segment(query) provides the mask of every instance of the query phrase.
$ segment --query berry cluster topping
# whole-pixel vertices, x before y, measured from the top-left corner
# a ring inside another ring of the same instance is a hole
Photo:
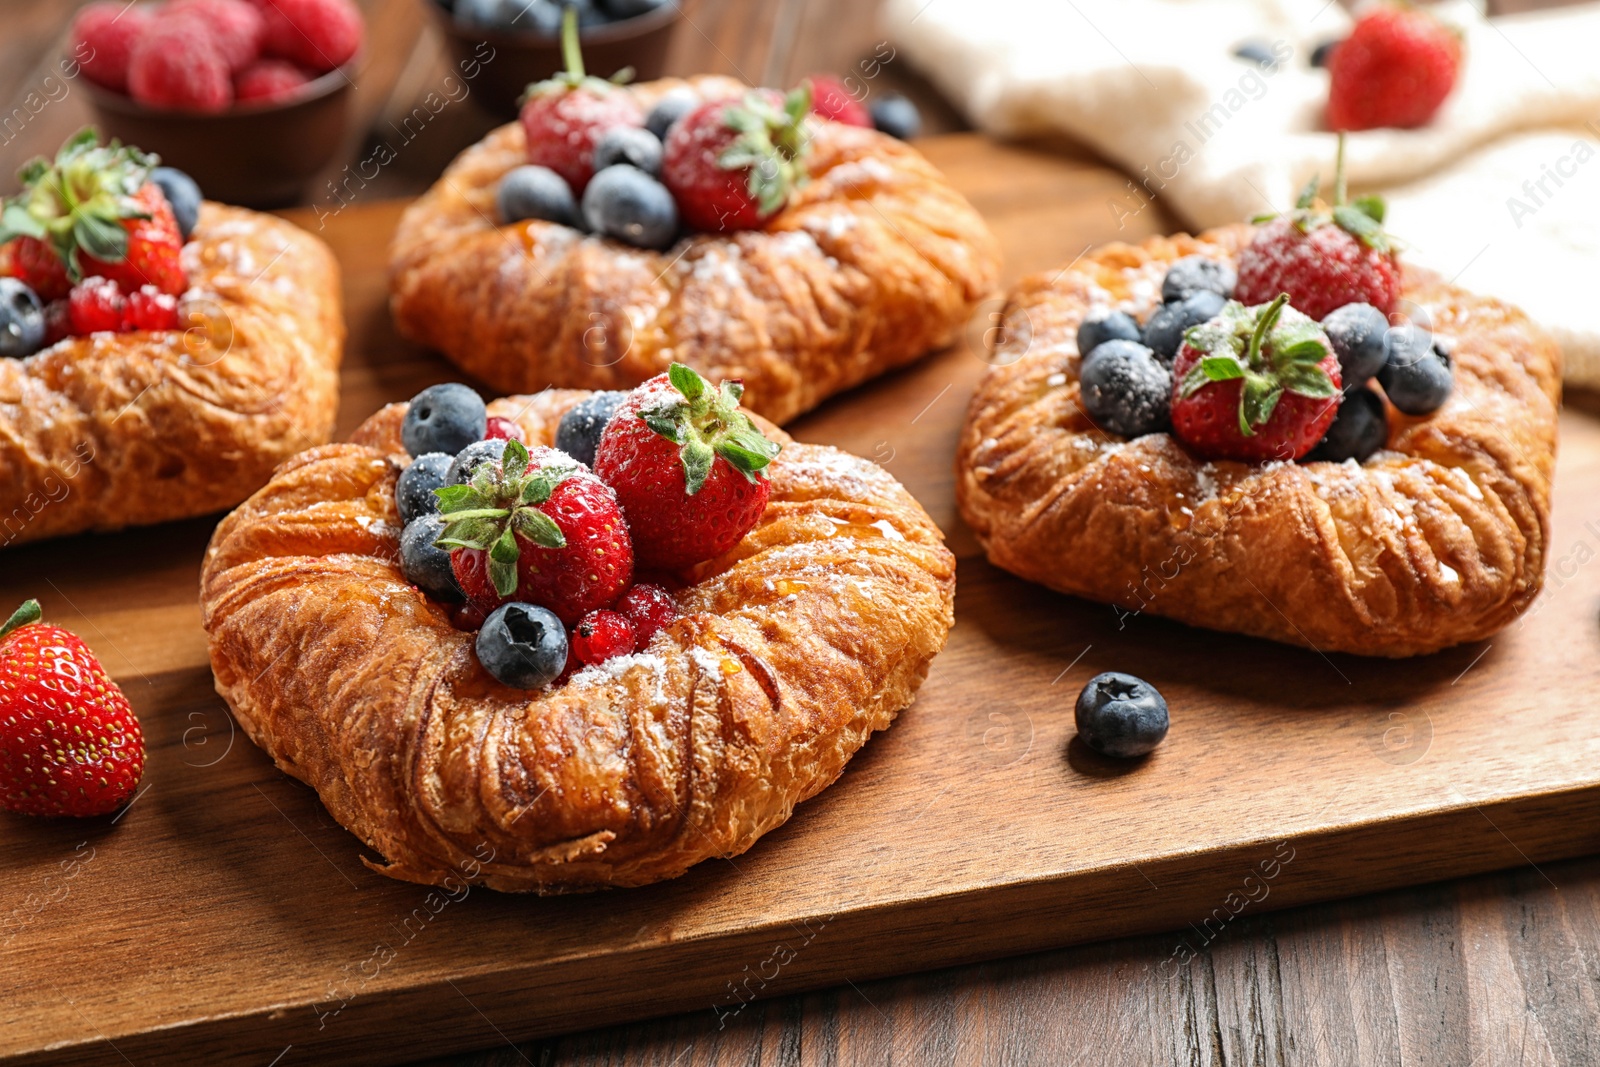
[[[41,605],[32,599],[21,606],[0,628],[0,807],[22,814],[48,816],[95,816],[117,811],[134,793],[142,775],[146,749],[139,725],[124,695],[80,638],[65,629],[41,623]]]

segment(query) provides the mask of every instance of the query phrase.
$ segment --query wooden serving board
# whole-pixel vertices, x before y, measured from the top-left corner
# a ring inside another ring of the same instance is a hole
[[[118,818],[76,823],[0,817],[0,1053],[19,1063],[382,1063],[682,1009],[731,1014],[754,997],[1136,932],[1172,929],[1171,975],[1244,913],[1600,849],[1600,729],[1588,720],[1600,693],[1600,422],[1570,411],[1564,418],[1550,584],[1530,615],[1491,641],[1401,663],[1318,654],[1114,612],[1032,587],[988,566],[955,513],[950,466],[957,430],[981,363],[982,315],[965,344],[833,402],[793,431],[879,460],[927,505],[961,559],[956,629],[915,705],[858,756],[841,780],[745,855],[706,862],[678,881],[641,890],[552,899],[430,890],[385,879],[360,864],[363,847],[238,732],[212,687],[196,600],[199,557],[215,518],[111,536],[87,537],[0,552],[0,605],[39,595],[51,619],[76,629],[101,656],[140,714],[151,750],[143,791]],[[927,150],[993,223],[1007,250],[1010,277],[1067,262],[1089,245],[1169,228],[1156,207],[1128,216],[1124,179],[1105,168],[963,136],[927,142]],[[383,253],[401,205],[349,206],[324,231],[344,262],[351,337],[341,423],[346,432],[378,405],[454,375],[445,363],[396,339],[386,313]],[[1130,670],[1156,683],[1172,704],[1173,732],[1151,759],[1113,766],[1075,743],[1071,706],[1082,683],[1102,669]]]

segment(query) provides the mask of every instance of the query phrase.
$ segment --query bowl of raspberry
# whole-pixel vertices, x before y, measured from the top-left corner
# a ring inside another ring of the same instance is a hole
[[[514,118],[527,87],[566,70],[562,41],[563,0],[426,0],[460,69],[480,71],[471,88],[473,97],[490,113]],[[576,11],[583,53],[589,71],[603,77],[628,69],[638,82],[662,77],[672,36],[683,17],[679,0],[576,0],[570,4]]]
[[[182,0],[126,6],[118,0],[97,0],[80,9],[72,25],[67,51],[79,65],[101,130],[123,142],[137,144],[193,176],[213,199],[253,207],[277,207],[295,202],[341,147],[348,124],[347,101],[366,28],[353,0]]]

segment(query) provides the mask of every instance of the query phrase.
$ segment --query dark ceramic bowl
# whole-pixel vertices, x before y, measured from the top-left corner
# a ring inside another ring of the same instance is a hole
[[[354,62],[311,81],[292,101],[238,107],[222,113],[204,114],[156,109],[137,103],[127,96],[86,83],[102,134],[159,155],[162,162],[192,175],[207,199],[256,208],[284,207],[301,200],[311,180],[334,159],[343,142],[348,122],[347,105],[352,83],[348,72],[356,68]]]
[[[518,114],[519,101],[529,84],[545,79],[565,69],[559,37],[527,32],[507,32],[455,24],[445,0],[428,0],[459,71],[478,70],[469,84],[471,94],[486,111],[509,118]],[[648,81],[662,76],[672,35],[683,18],[679,0],[672,0],[653,11],[627,20],[582,28],[580,38],[586,72],[604,78],[631,66],[636,81]],[[492,58],[485,58],[481,46],[485,43],[493,49]]]

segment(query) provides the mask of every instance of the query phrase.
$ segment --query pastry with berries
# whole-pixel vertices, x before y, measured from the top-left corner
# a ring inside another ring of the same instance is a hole
[[[678,366],[621,398],[561,389],[482,402],[465,389],[435,390],[372,415],[346,443],[317,448],[282,466],[269,483],[220,523],[204,559],[201,605],[218,689],[249,736],[287,771],[315,788],[334,816],[384,859],[376,868],[397,879],[436,884],[461,877],[458,859],[486,839],[497,844],[477,881],[498,890],[552,893],[635,886],[675,877],[702,860],[741,853],[840,775],[851,756],[911,701],[951,628],[956,562],[929,516],[886,470],[836,449],[799,443],[741,405],[738,384]],[[591,437],[599,424],[599,455],[592,469],[554,446]],[[486,434],[494,420],[511,420],[521,435],[460,444],[455,427]],[[476,456],[449,474],[440,445]],[[445,580],[440,560],[454,562],[455,589]],[[438,511],[415,500],[431,486]]]
[[[569,21],[564,72],[529,88],[518,122],[495,130],[456,159],[439,182],[405,212],[390,250],[392,309],[402,335],[440,351],[466,371],[504,392],[530,392],[550,386],[613,390],[631,388],[686,358],[711,377],[739,377],[750,409],[781,424],[839,392],[949,344],[998,281],[998,246],[982,219],[916,149],[873,127],[873,118],[838,80],[816,76],[788,89],[759,88],[711,75],[628,85],[587,70]]]
[[[0,397],[0,479],[0,546],[88,530],[107,530],[195,516],[232,506],[262,484],[278,462],[331,434],[343,337],[337,267],[323,243],[283,220],[203,200],[192,179],[131,146],[103,142],[88,128],[70,139],[52,160],[36,159],[21,169],[16,190],[0,197]]]
[[[1412,656],[1486,638],[1516,618],[1539,595],[1547,551],[1561,361],[1555,343],[1519,310],[1405,264],[1399,244],[1383,233],[1384,205],[1373,199],[1348,200],[1338,182],[1328,202],[1310,188],[1292,213],[1255,223],[1104,247],[1062,270],[1026,278],[1011,295],[986,373],[971,403],[957,454],[957,493],[961,512],[995,565],[1048,587],[1112,605],[1116,627],[1143,613],[1316,649],[1388,657]]]

